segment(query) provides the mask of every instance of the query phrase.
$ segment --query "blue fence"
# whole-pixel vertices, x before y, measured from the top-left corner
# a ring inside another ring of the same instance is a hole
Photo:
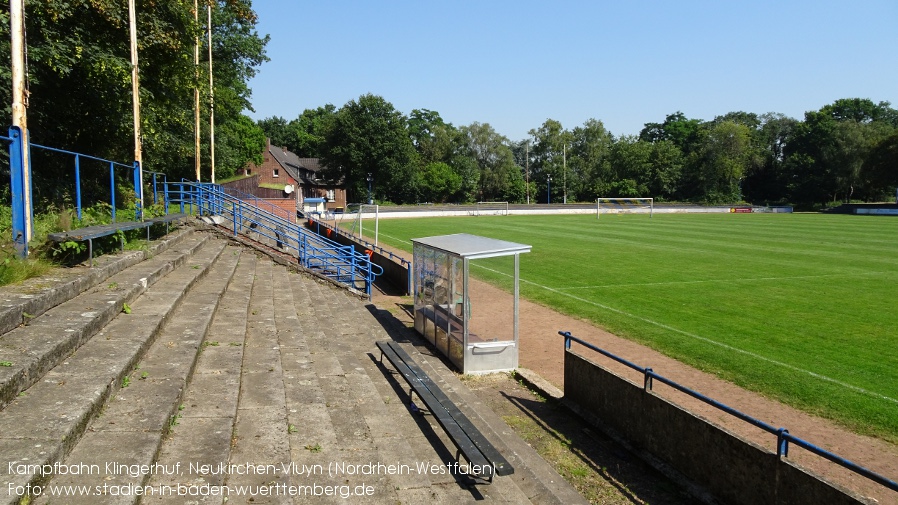
[[[263,244],[295,257],[301,266],[366,293],[370,297],[374,279],[383,273],[383,268],[371,262],[368,255],[357,253],[352,246],[345,246],[309,231],[286,216],[286,211],[260,199],[213,184],[184,181],[163,184],[166,201],[181,206],[181,211],[185,213],[222,217],[235,236],[243,235]]]
[[[31,143],[31,147],[72,157],[74,162],[74,175],[76,214],[79,220],[83,218],[82,207],[82,195],[81,164],[82,160],[92,160],[108,166],[109,184],[109,202],[111,209],[111,217],[114,224],[117,220],[116,209],[117,205],[116,198],[116,169],[123,170],[131,170],[130,178],[136,195],[141,195],[140,166],[136,163],[126,164],[62,149]],[[140,220],[142,211],[142,202],[138,201],[136,207],[136,219]]]
[[[898,491],[898,483],[837,455],[825,450],[791,434],[784,428],[778,428],[741,412],[733,408],[677,383],[656,373],[650,368],[640,366],[573,336],[570,332],[558,331],[564,338],[565,349],[570,351],[573,341],[608,358],[642,374],[644,378],[644,388],[647,392],[652,390],[653,382],[656,380],[709,405],[763,430],[777,437],[777,456],[781,458],[788,456],[789,444],[794,444],[808,451],[869,479],[894,491]]]

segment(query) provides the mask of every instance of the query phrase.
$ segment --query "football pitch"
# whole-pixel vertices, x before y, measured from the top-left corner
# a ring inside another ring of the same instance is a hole
[[[380,243],[411,251],[411,238],[457,233],[468,233],[532,245],[532,253],[521,255],[521,296],[570,315],[584,318],[613,333],[647,345],[688,364],[807,411],[839,421],[853,430],[898,442],[898,219],[889,217],[801,214],[657,214],[651,219],[646,215],[608,215],[599,220],[591,215],[459,217],[379,220]],[[511,281],[501,259],[472,261],[472,274],[510,290]]]

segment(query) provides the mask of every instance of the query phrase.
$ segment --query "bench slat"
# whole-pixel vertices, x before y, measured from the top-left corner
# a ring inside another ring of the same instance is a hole
[[[411,371],[407,363],[396,354],[393,347],[378,342],[377,345],[388,359],[405,378],[408,383],[421,399],[427,408],[437,420],[450,437],[458,449],[471,464],[483,468],[492,466],[489,460],[485,458],[466,432],[433,395],[431,390],[423,385],[418,376]]]
[[[411,371],[433,395],[468,435],[472,441],[488,460],[492,462],[498,475],[510,475],[515,471],[508,461],[501,454],[447,396],[413,360],[402,347],[391,342],[386,342],[407,365]]]
[[[146,227],[156,224],[162,224],[188,217],[186,214],[171,214],[154,218],[141,222],[126,221],[108,224],[90,226],[68,231],[52,233],[47,235],[48,240],[55,242],[64,242],[70,240],[80,241],[93,239],[114,234],[118,231],[127,231]]]
[[[445,394],[398,344],[388,341],[375,343],[382,352],[403,376],[406,381],[419,396],[462,453],[472,465],[484,467],[489,466],[498,475],[510,475],[515,470]]]

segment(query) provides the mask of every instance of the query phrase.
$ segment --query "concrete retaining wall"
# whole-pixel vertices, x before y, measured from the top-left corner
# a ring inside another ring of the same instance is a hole
[[[771,452],[709,423],[630,382],[567,349],[564,362],[564,398],[599,420],[636,448],[652,455],[707,491],[723,503],[752,505],[757,504],[794,504],[815,503],[838,504],[861,504],[866,502],[847,491],[839,489]]]

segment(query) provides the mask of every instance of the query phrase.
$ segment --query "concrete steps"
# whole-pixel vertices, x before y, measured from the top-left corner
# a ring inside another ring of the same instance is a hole
[[[48,486],[30,504],[232,503],[390,503],[583,503],[582,499],[492,412],[487,412],[439,359],[428,355],[425,347],[403,344],[515,466],[515,474],[486,485],[451,472],[455,448],[431,416],[410,412],[404,402],[408,391],[389,365],[380,364],[374,341],[405,338],[378,319],[376,309],[356,295],[310,275],[294,273],[249,249],[200,234],[204,242],[178,267],[133,297],[130,314],[119,314],[0,412],[0,474],[13,467],[0,489],[0,504],[19,503],[18,487],[29,483],[57,487],[52,497]],[[62,461],[65,468],[97,469],[95,473],[46,477],[17,469]],[[151,259],[120,272],[120,281],[144,278]],[[83,496],[61,496],[62,486]]]
[[[18,391],[0,412],[0,453],[7,464],[7,486],[0,490],[0,503],[16,503],[19,498],[15,486],[39,485],[49,480],[37,465],[52,465],[62,461],[79,440],[90,422],[132,372],[135,365],[162,328],[171,313],[194,284],[203,278],[225,246],[221,241],[210,242],[205,235],[186,237],[180,246],[162,253],[108,278],[108,284],[97,286],[47,311],[28,325],[16,329],[3,336],[6,342],[15,342],[13,360],[13,373],[5,376],[4,391]],[[122,313],[124,303],[129,303],[130,314]]]

